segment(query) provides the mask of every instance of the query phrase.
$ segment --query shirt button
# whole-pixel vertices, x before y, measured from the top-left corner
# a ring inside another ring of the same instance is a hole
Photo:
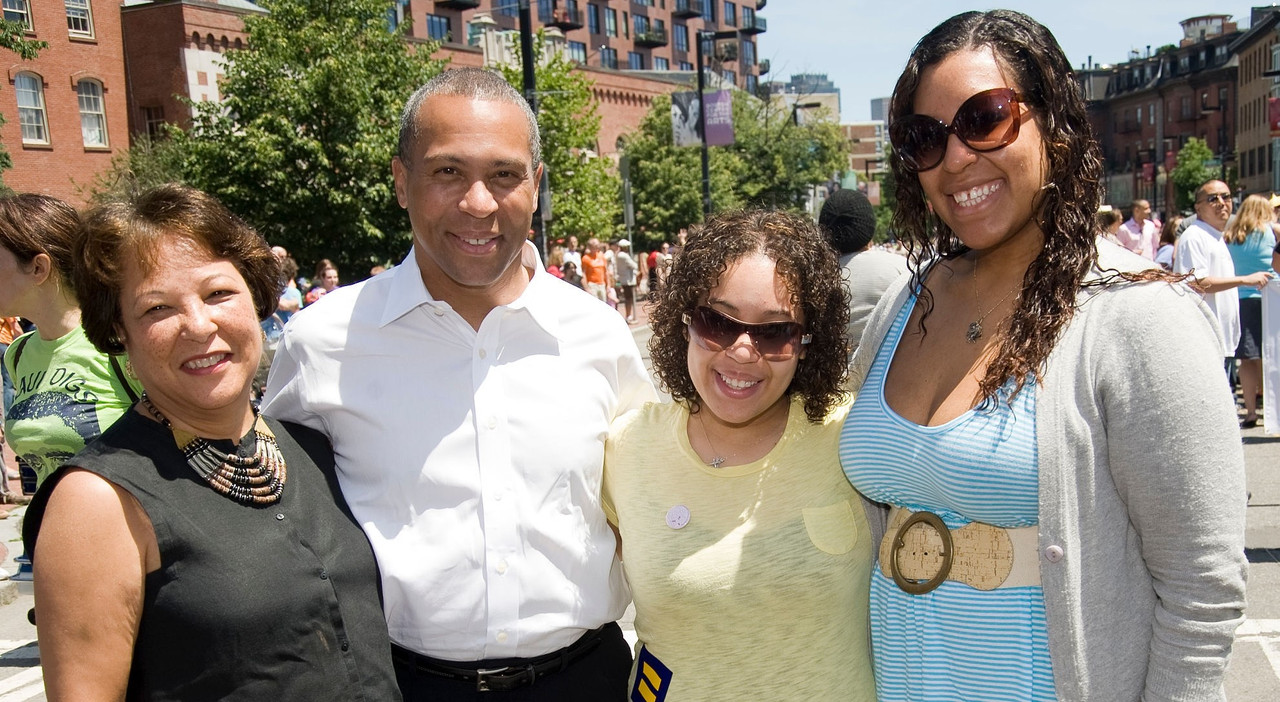
[[[437,307],[433,308],[433,313],[438,317],[444,316],[445,312],[442,308]]]
[[[497,492],[494,496],[494,500],[500,503],[503,499],[503,493],[501,492]]]
[[[345,639],[341,641],[340,649],[345,652],[349,650],[349,642]]]
[[[325,571],[321,571],[320,575],[320,579],[325,580],[329,579],[329,574]]]
[[[277,513],[274,517],[278,520],[283,520],[285,519],[285,515],[281,513]]]
[[[486,358],[487,354],[486,350],[484,349],[480,349],[478,353],[479,357],[482,359]]]
[[[1062,547],[1055,545],[1050,545],[1044,549],[1044,557],[1051,563],[1057,563],[1062,560],[1064,553]]]
[[[490,416],[487,421],[487,427],[492,430],[492,429],[496,429],[498,423],[496,417]]]
[[[496,639],[498,643],[506,643],[508,639],[508,635],[505,631],[501,631],[496,635]]]
[[[496,565],[496,571],[500,574],[504,574],[507,570],[507,563],[504,559]]]

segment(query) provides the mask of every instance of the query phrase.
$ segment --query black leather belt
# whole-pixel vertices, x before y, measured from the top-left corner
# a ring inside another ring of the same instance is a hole
[[[501,692],[513,690],[533,683],[546,675],[563,670],[588,654],[600,644],[602,634],[607,627],[618,627],[615,622],[584,634],[573,644],[554,652],[531,658],[496,659],[473,662],[447,661],[426,656],[392,644],[393,659],[396,663],[410,667],[420,672],[456,680],[475,683],[477,692]]]

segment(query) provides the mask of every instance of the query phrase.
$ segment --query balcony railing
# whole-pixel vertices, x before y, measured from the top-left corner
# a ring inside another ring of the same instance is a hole
[[[740,32],[744,34],[759,34],[767,31],[767,20],[755,14],[751,19],[744,19],[742,26],[740,28]]]
[[[584,26],[582,11],[577,9],[571,10],[562,8],[558,8],[552,11],[544,12],[540,9],[539,16],[539,21],[546,25],[556,27],[564,31],[568,31],[580,29]]]
[[[668,35],[666,29],[651,28],[642,32],[636,32],[634,35],[634,42],[637,46],[654,47],[666,46],[668,43]]]
[[[702,13],[701,2],[698,0],[674,0],[674,6],[672,10],[672,18],[693,18],[700,17]]]

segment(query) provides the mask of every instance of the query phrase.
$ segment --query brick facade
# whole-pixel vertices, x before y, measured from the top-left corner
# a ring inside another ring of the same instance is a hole
[[[109,167],[112,157],[128,147],[127,116],[127,91],[118,4],[101,0],[89,0],[92,31],[71,32],[65,4],[60,0],[28,0],[32,27],[26,37],[49,43],[33,61],[24,61],[12,52],[4,51],[7,85],[0,93],[0,110],[7,122],[0,131],[0,138],[13,159],[13,169],[3,172],[4,183],[15,191],[44,193],[80,205],[95,174]],[[37,75],[42,90],[47,129],[43,139],[23,141],[16,89],[19,74]],[[101,102],[106,129],[105,145],[86,145],[76,83],[87,80],[102,86]]]

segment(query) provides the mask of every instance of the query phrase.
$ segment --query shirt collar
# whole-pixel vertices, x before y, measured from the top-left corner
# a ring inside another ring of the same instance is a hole
[[[549,287],[558,283],[557,279],[545,270],[536,247],[527,240],[521,252],[521,263],[524,268],[534,271],[529,284],[516,300],[504,307],[511,310],[526,310],[530,317],[550,335],[557,336],[560,328],[560,322],[554,302],[548,300]],[[415,249],[411,249],[401,264],[387,273],[391,278],[387,296],[379,326],[385,326],[395,321],[419,306],[435,307],[440,306],[448,307],[447,303],[436,300],[425,286],[415,255]]]

